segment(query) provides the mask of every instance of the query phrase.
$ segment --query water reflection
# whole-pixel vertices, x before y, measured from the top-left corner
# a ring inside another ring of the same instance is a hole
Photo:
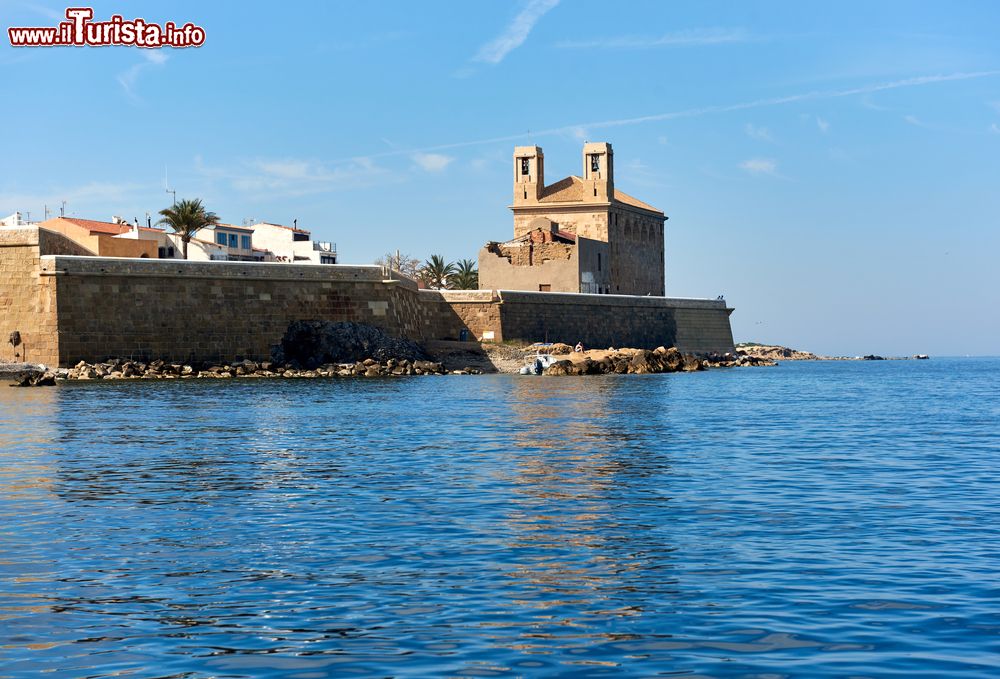
[[[588,647],[632,637],[623,630],[622,619],[641,616],[654,597],[666,594],[676,585],[666,557],[674,548],[661,536],[654,535],[650,519],[639,519],[620,499],[631,495],[629,473],[650,458],[662,456],[656,442],[635,429],[637,422],[654,422],[658,417],[655,404],[645,402],[641,412],[624,415],[620,397],[624,381],[614,375],[589,381],[528,379],[517,382],[509,398],[512,420],[510,463],[498,473],[510,477],[514,494],[506,520],[507,546],[517,563],[509,575],[515,594],[511,604],[524,609],[536,628],[510,646],[527,653],[550,653],[553,647],[574,647],[580,658],[569,662],[587,665],[615,663],[587,657]],[[656,492],[651,499],[648,517],[665,516],[669,510],[667,495]],[[651,558],[657,560],[655,582],[643,582]],[[670,484],[665,476],[658,482]]]

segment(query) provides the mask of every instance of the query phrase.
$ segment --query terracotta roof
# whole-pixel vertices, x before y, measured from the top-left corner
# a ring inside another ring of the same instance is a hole
[[[539,203],[584,202],[591,198],[588,194],[584,180],[577,176],[569,176],[553,184],[544,187]],[[658,209],[617,189],[614,192],[614,199],[624,204],[643,209],[663,213]]]
[[[57,217],[52,220],[60,220],[68,222],[86,229],[93,233],[101,233],[105,234],[118,235],[130,232],[135,228],[133,224],[116,224],[109,222],[67,217]],[[140,226],[141,231],[163,232],[163,229]]]
[[[655,212],[663,213],[659,209],[616,189],[614,192],[614,196],[617,201],[630,205]]]

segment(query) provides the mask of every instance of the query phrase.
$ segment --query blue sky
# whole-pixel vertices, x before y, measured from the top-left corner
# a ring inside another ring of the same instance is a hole
[[[670,296],[728,297],[736,339],[776,342],[825,353],[1000,354],[1000,39],[1000,3],[608,2],[531,0],[523,2],[246,3],[96,3],[96,19],[118,13],[155,22],[193,22],[207,29],[207,43],[199,49],[150,51],[122,47],[29,49],[0,48],[4,159],[0,180],[0,214],[30,211],[33,218],[67,200],[67,214],[91,218],[140,217],[169,205],[163,172],[181,197],[200,197],[226,221],[263,220],[298,224],[337,244],[344,263],[365,263],[396,247],[420,257],[474,258],[483,242],[511,234],[511,154],[514,144],[537,143],[545,148],[548,181],[579,172],[582,140],[613,142],[616,154],[616,186],[667,212],[667,291]],[[49,3],[0,1],[3,25],[54,25],[66,7]]]

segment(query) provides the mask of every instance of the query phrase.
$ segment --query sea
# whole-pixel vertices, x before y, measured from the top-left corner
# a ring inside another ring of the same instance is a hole
[[[1000,358],[934,358],[924,361],[787,362],[775,367],[720,369],[688,374],[549,377],[498,375],[360,379],[89,382],[31,389],[0,387],[0,677],[288,677],[680,676],[685,677],[1000,677]]]

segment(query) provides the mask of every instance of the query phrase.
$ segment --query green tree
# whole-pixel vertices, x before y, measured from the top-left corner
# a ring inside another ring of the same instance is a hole
[[[206,210],[200,199],[189,200],[185,199],[175,203],[172,207],[164,209],[159,212],[162,217],[157,223],[168,226],[181,236],[183,256],[185,260],[188,256],[188,244],[198,231],[209,226],[214,226],[219,223],[219,217],[214,213]]]
[[[444,258],[440,255],[432,255],[430,259],[425,261],[419,272],[420,279],[428,288],[438,290],[449,288],[449,277],[455,274],[455,267],[454,263],[445,263]]]
[[[478,289],[478,269],[474,260],[466,259],[462,259],[455,264],[455,271],[448,281],[452,289],[468,290],[473,289]]]

